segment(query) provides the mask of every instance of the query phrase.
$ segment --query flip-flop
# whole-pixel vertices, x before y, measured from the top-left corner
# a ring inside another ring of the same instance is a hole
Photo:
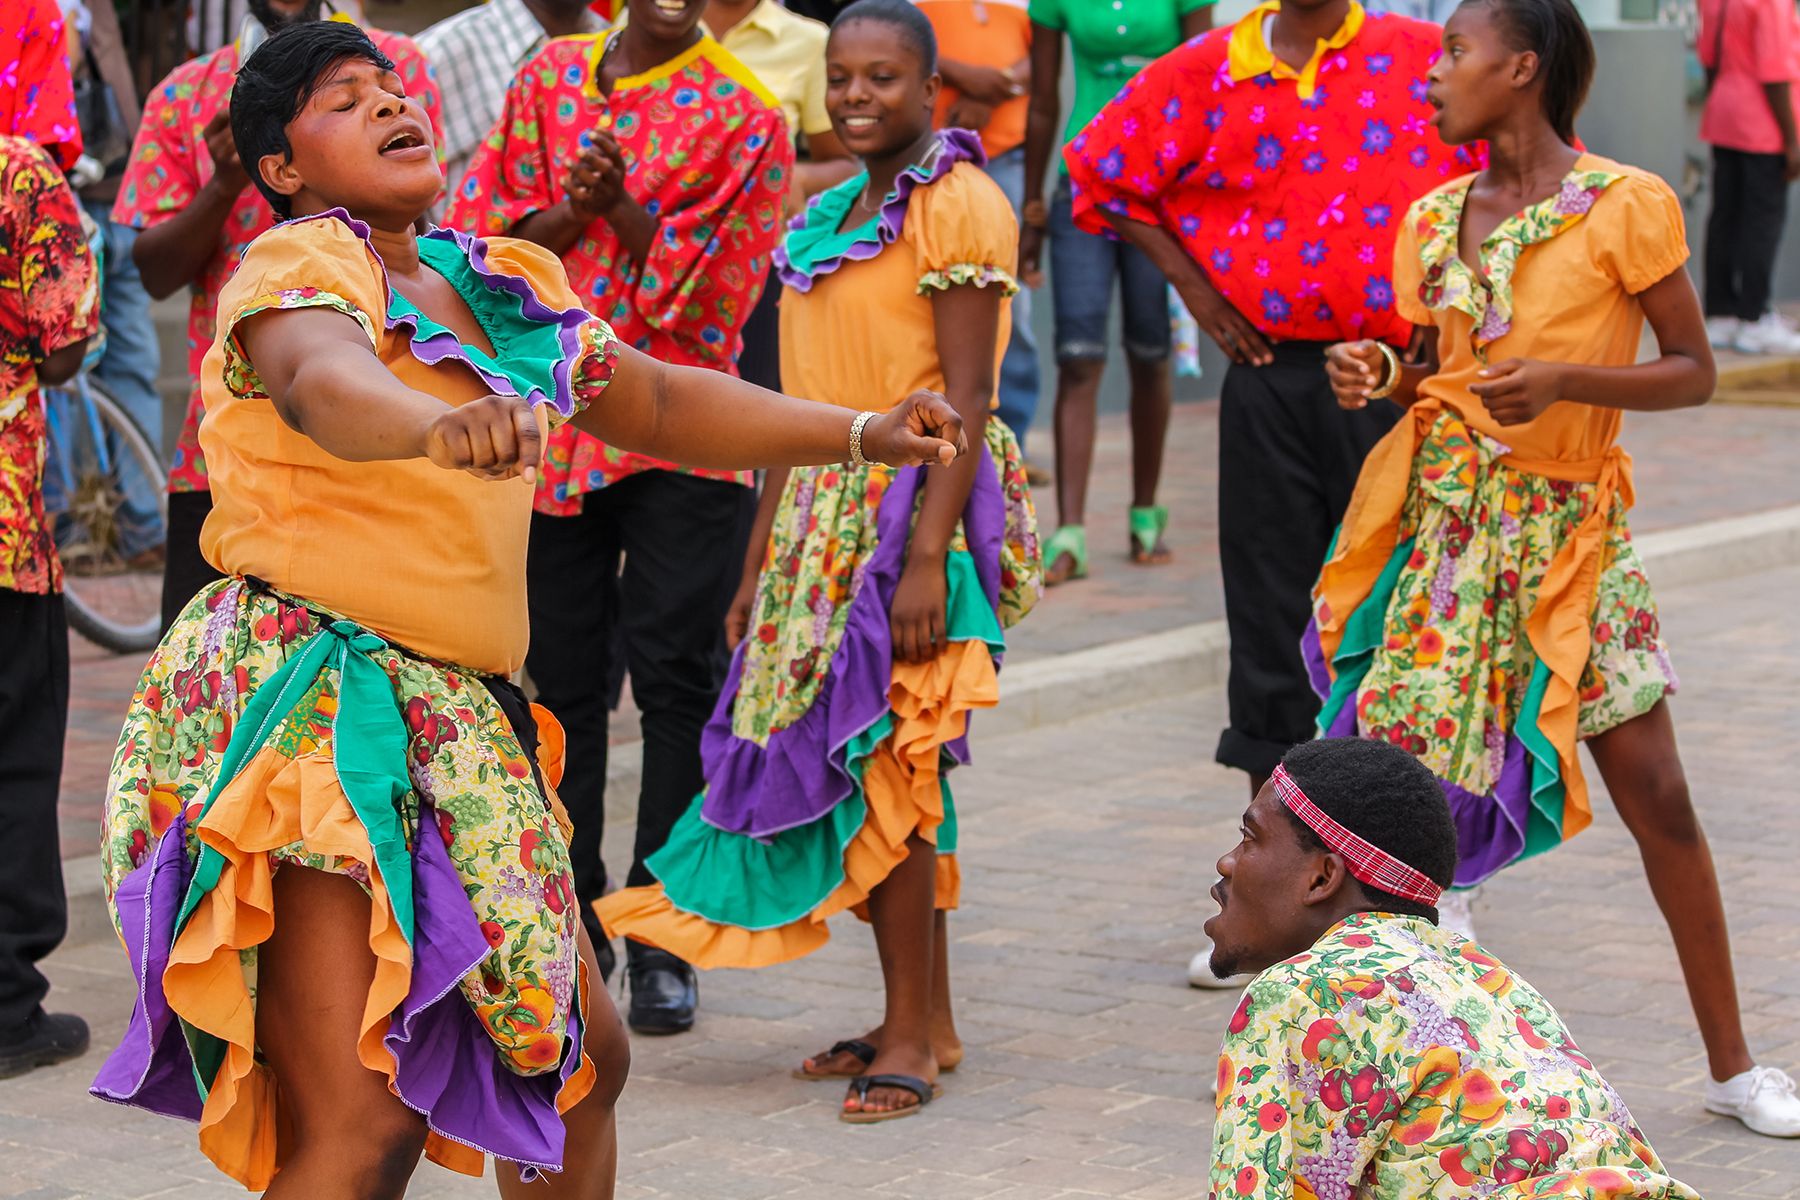
[[[917,1077],[895,1074],[860,1075],[851,1082],[850,1090],[856,1094],[859,1103],[866,1103],[868,1091],[875,1087],[896,1088],[910,1092],[918,1098],[917,1104],[884,1112],[840,1111],[839,1120],[846,1123],[859,1124],[875,1123],[912,1116],[941,1095],[941,1088]]]
[[[849,1039],[835,1043],[821,1058],[834,1057],[842,1053],[848,1053],[860,1060],[865,1070],[873,1061],[877,1053],[876,1047],[862,1039]],[[809,1072],[802,1067],[794,1069],[791,1073],[793,1078],[805,1081],[824,1081],[854,1079],[860,1077],[861,1071],[854,1074],[838,1072]]]

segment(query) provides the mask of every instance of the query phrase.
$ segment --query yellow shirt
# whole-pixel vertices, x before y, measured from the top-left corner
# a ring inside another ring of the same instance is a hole
[[[821,22],[791,12],[773,0],[762,0],[742,21],[716,40],[751,71],[781,105],[792,138],[801,133],[812,135],[831,130],[825,99],[826,87],[825,48],[830,29]]]

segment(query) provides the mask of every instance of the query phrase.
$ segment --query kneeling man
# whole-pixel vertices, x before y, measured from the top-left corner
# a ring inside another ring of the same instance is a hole
[[[1230,1022],[1218,1064],[1216,1129],[1210,1183],[1213,1200],[1349,1200],[1418,1200],[1479,1195],[1488,1200],[1700,1200],[1697,1192],[1668,1177],[1619,1096],[1580,1052],[1558,1015],[1537,991],[1473,942],[1438,927],[1436,903],[1454,874],[1456,835],[1441,786],[1417,759],[1383,742],[1331,738],[1294,747],[1245,811],[1239,844],[1220,861],[1212,894],[1222,910],[1206,924],[1218,976],[1259,971]]]

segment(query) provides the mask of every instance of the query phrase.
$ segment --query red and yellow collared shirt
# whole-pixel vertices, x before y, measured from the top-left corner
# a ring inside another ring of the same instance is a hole
[[[734,57],[709,36],[654,70],[617,80],[609,96],[597,87],[598,67],[611,33],[555,39],[528,62],[512,83],[500,122],[470,163],[448,215],[449,226],[484,236],[508,233],[521,219],[562,202],[567,171],[593,129],[609,129],[624,150],[628,192],[660,222],[646,262],[635,263],[610,224],[594,220],[563,258],[571,283],[588,308],[611,325],[620,340],[662,361],[735,373],[742,328],[763,288],[781,232],[782,204],[794,158],[780,105]],[[570,427],[553,435],[539,485],[537,511],[559,516],[578,513],[583,494],[647,469],[681,469],[669,463],[615,448]],[[694,475],[751,483],[751,474],[694,469]]]
[[[1357,3],[1336,35],[1320,41],[1311,62],[1295,72],[1269,51],[1264,30],[1280,3],[1270,0],[1228,29],[1216,30],[1167,54],[1138,75],[1064,150],[1075,189],[1076,223],[1097,233],[1107,228],[1100,209],[1166,228],[1180,239],[1220,292],[1264,334],[1281,339],[1338,340],[1368,336],[1404,345],[1411,325],[1395,311],[1392,267],[1396,230],[1411,200],[1478,165],[1466,149],[1446,147],[1429,123],[1425,76],[1440,52],[1438,26],[1388,14],[1366,14]]]

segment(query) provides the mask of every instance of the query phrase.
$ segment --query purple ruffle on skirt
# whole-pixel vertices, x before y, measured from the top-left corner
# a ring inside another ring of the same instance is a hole
[[[702,735],[702,756],[707,788],[701,811],[702,820],[724,831],[761,839],[815,822],[849,797],[855,785],[846,762],[846,746],[888,713],[893,657],[889,613],[904,561],[916,496],[927,468],[907,467],[897,473],[882,496],[877,522],[878,541],[858,590],[852,598],[842,639],[810,708],[792,724],[770,733],[762,746],[732,733],[732,708],[742,673],[745,645],[735,653],[724,690]],[[984,441],[976,479],[963,515],[965,533],[988,603],[998,604],[1000,557],[1005,531],[1006,505],[996,465]],[[966,733],[944,747],[955,761],[966,764],[970,758]]]
[[[99,1098],[197,1122],[204,1106],[196,1087],[192,1057],[177,1020],[163,994],[160,981],[169,961],[180,903],[189,883],[189,867],[185,851],[185,814],[178,814],[146,861],[119,882],[114,902],[138,992],[128,1028],[119,1046],[108,1056],[90,1090]]]
[[[434,808],[422,806],[413,865],[415,926],[411,985],[383,1041],[396,1060],[395,1085],[403,1102],[426,1117],[431,1129],[447,1138],[518,1165],[523,1180],[562,1166],[565,1132],[555,1099],[582,1059],[580,1014],[572,1013],[560,1071],[529,1077],[510,1072],[458,984],[491,951],[440,838]],[[183,817],[178,816],[159,842],[153,856],[121,881],[115,900],[139,992],[125,1039],[104,1063],[90,1091],[99,1098],[197,1122],[203,1108],[186,1039],[163,994],[160,981],[174,940],[176,919],[188,882]]]

